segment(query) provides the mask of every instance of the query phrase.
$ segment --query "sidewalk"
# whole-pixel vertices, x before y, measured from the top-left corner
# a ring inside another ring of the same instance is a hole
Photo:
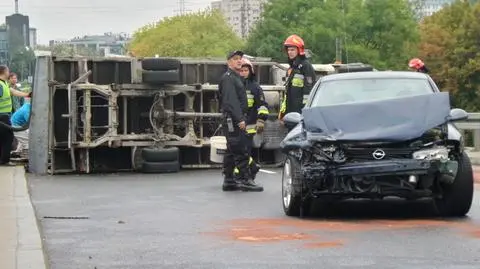
[[[0,251],[0,269],[44,269],[46,268],[41,239],[34,211],[31,202],[27,187],[24,168],[21,165],[16,167],[0,167]]]

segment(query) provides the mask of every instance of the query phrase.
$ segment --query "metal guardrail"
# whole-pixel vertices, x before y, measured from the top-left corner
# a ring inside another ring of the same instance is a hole
[[[472,131],[473,131],[473,143],[474,151],[480,151],[480,113],[469,113],[469,118],[463,121],[455,122],[456,126],[463,131],[467,130]]]

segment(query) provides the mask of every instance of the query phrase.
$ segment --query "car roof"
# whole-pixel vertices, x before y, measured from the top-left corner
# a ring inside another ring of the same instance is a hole
[[[391,78],[410,79],[428,79],[428,75],[419,72],[407,71],[368,71],[364,72],[360,72],[342,73],[327,75],[322,77],[322,81],[334,81],[338,80],[359,79],[374,79],[372,78],[380,79],[384,78],[385,79]]]

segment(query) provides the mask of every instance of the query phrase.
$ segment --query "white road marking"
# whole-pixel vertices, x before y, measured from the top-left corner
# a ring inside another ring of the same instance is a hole
[[[276,174],[277,172],[267,170],[263,169],[260,169],[259,171],[264,173],[271,174]]]

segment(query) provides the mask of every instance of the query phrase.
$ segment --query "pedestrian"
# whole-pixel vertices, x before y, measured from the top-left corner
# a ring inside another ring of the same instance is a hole
[[[260,167],[254,160],[252,156],[253,140],[255,134],[261,134],[264,129],[265,122],[268,118],[269,114],[268,106],[262,88],[256,80],[253,64],[248,59],[242,58],[242,66],[239,74],[244,78],[245,88],[247,96],[247,105],[246,128],[248,142],[249,162],[249,168],[253,181],[260,169]],[[235,175],[239,170],[235,167]]]
[[[263,188],[255,183],[248,167],[249,160],[248,143],[246,132],[247,97],[243,81],[239,74],[242,64],[243,52],[237,50],[229,53],[227,56],[227,61],[228,69],[221,78],[219,85],[219,91],[222,114],[223,114],[223,128],[227,142],[227,149],[224,158],[223,170],[224,178],[222,189],[225,191],[241,190],[246,191],[263,191]],[[239,176],[237,181],[234,177],[234,170],[236,166],[239,171]]]
[[[10,71],[8,80],[11,93],[13,91],[23,92],[19,89],[18,78],[17,73],[11,72]],[[17,96],[13,94],[12,95],[12,112],[14,112],[22,106],[24,101],[22,96]]]
[[[417,72],[425,73],[425,74],[429,73],[429,69],[427,68],[422,60],[418,58],[414,58],[409,61],[409,68],[414,70]]]
[[[316,77],[314,68],[307,59],[305,53],[305,45],[303,39],[296,35],[291,35],[285,40],[284,44],[288,57],[289,64],[290,66],[287,72],[287,79],[285,84],[286,88],[280,108],[280,112],[278,117],[281,121],[287,113],[294,112],[300,113],[306,103],[311,90],[316,82]]]
[[[13,132],[9,127],[10,125],[10,115],[12,111],[12,99],[10,93],[10,89],[8,81],[9,75],[9,71],[8,66],[0,65],[0,122],[2,123],[0,126],[0,165],[11,165],[10,160],[10,153],[14,137]]]
[[[20,128],[25,127],[29,124],[29,120],[31,111],[31,105],[29,97],[25,97],[24,104],[16,111],[12,115],[10,120],[11,124],[14,128]],[[14,132],[14,136],[18,143],[16,149],[11,154],[21,154],[24,150],[28,150],[29,129],[27,128],[26,130]]]

